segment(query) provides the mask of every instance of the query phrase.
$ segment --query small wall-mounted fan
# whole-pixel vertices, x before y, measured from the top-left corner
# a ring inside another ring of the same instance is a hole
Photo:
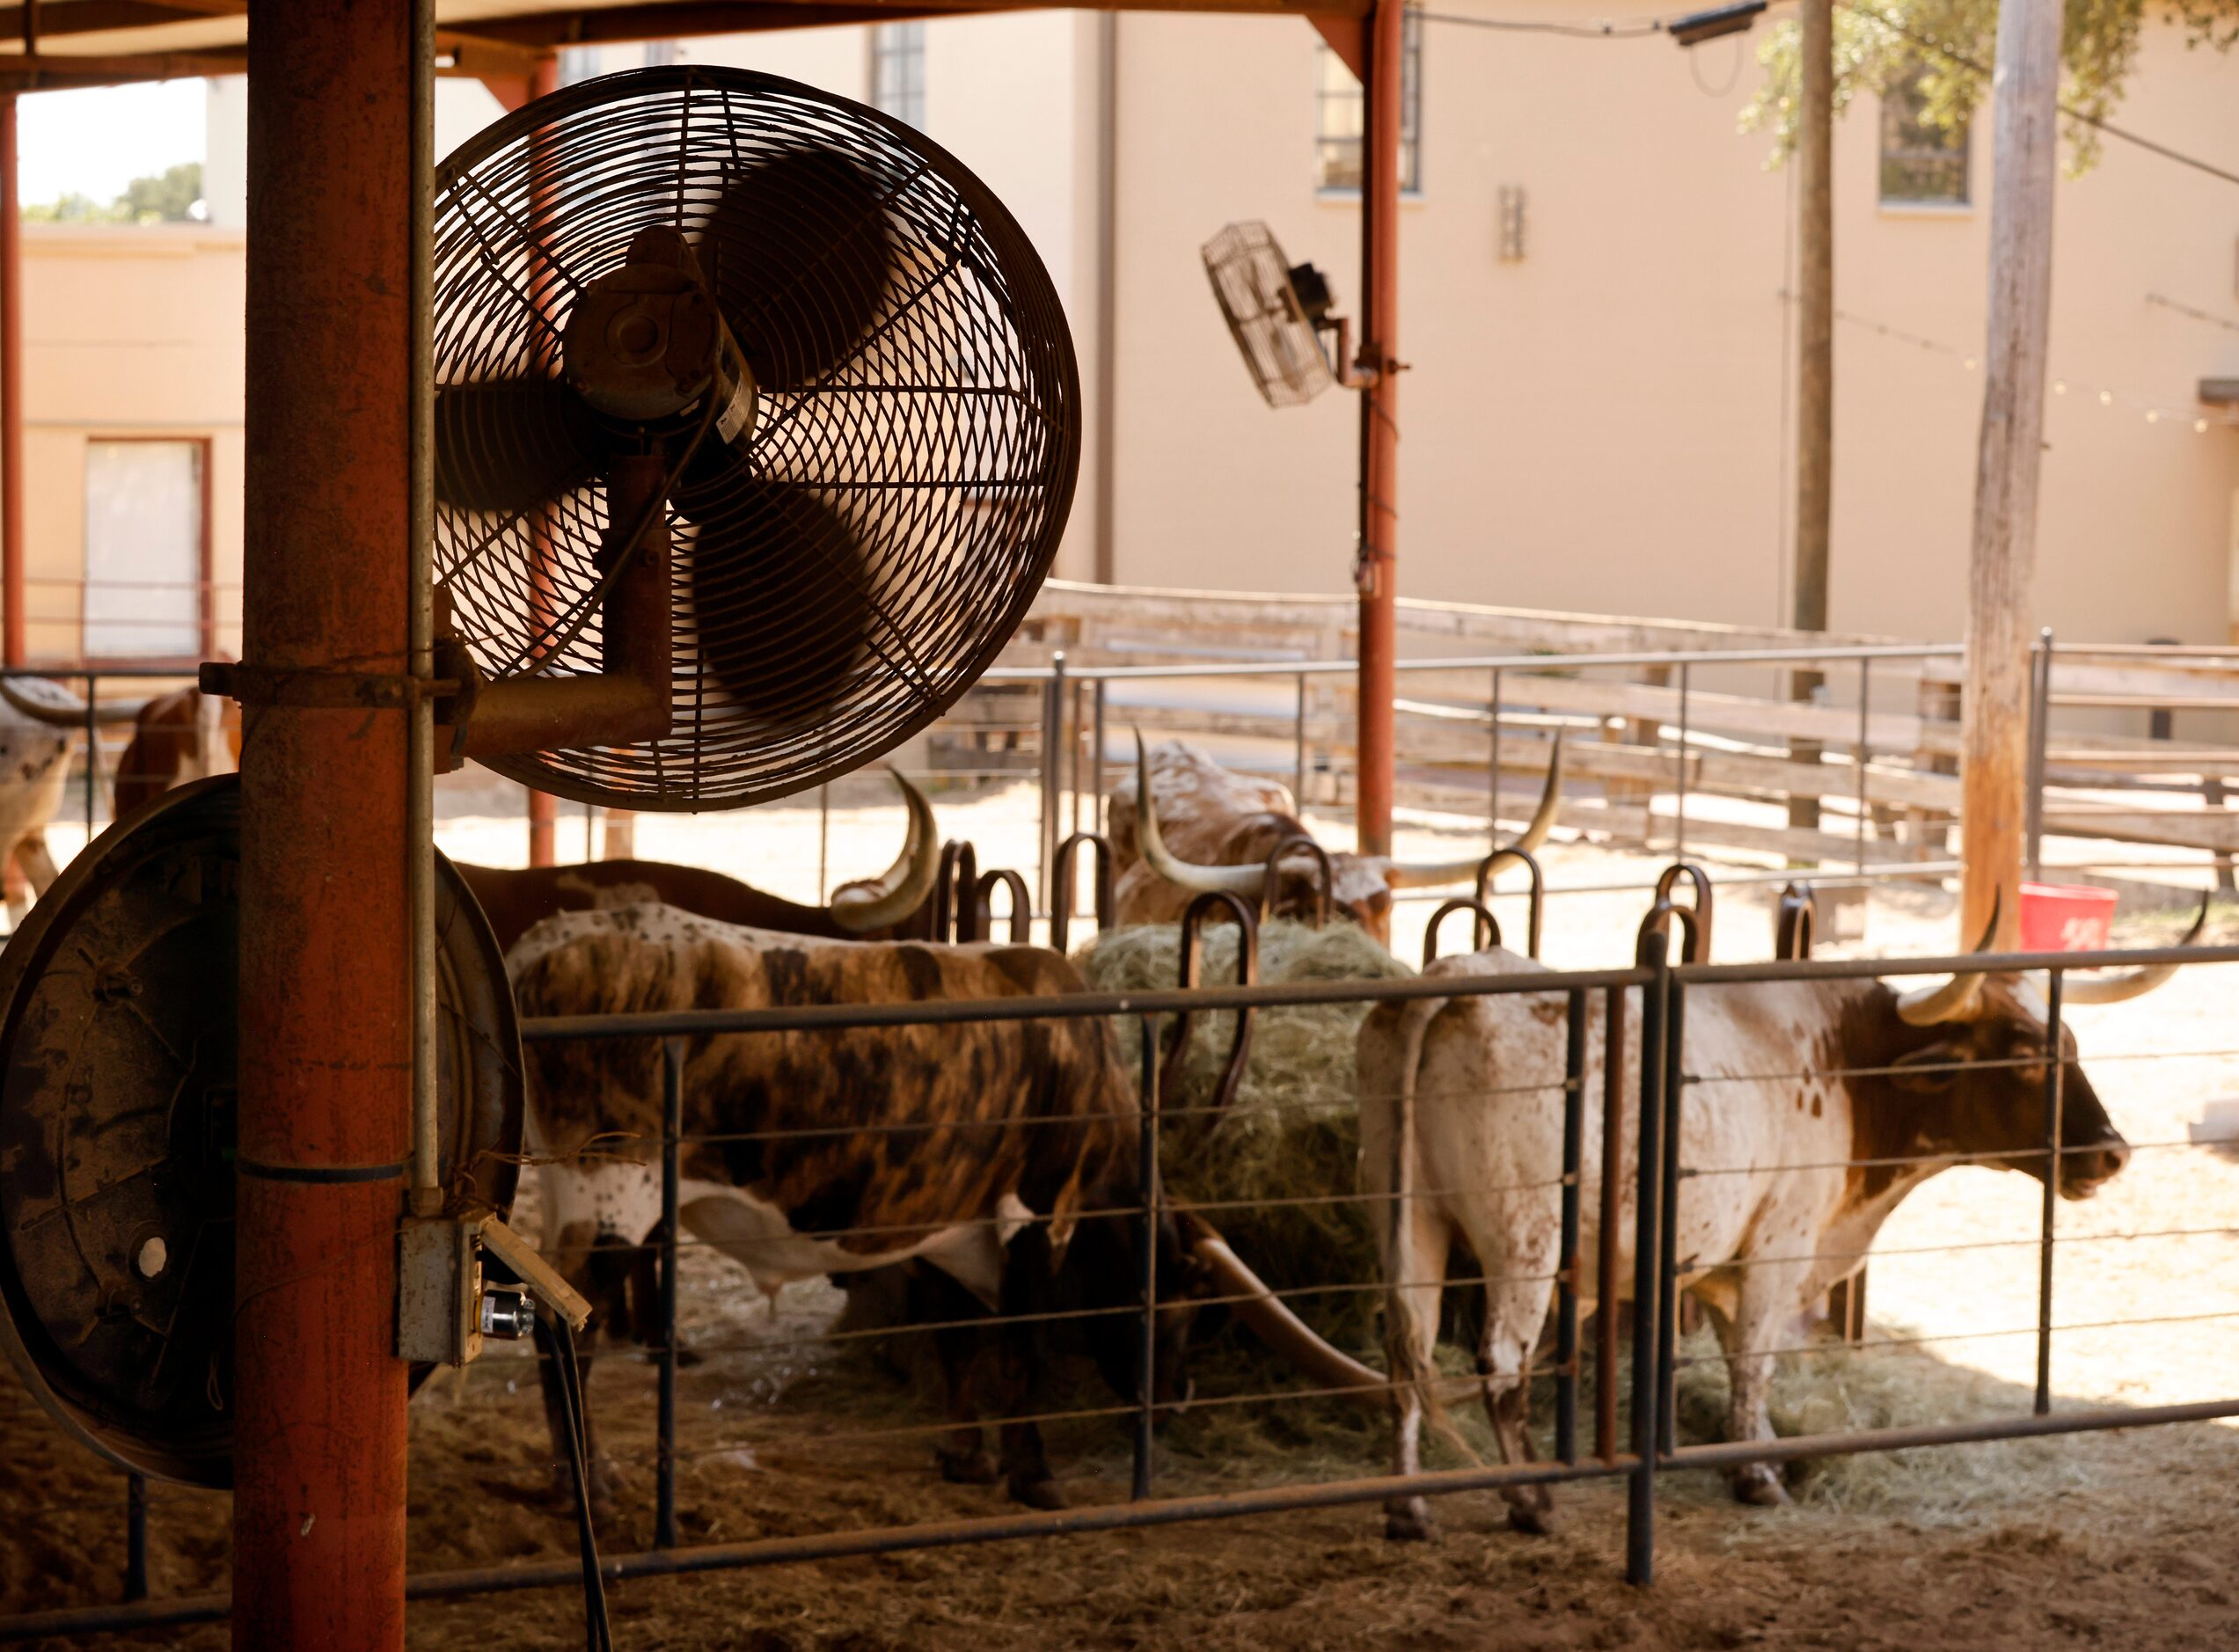
[[[1290,264],[1266,224],[1256,221],[1230,224],[1200,249],[1211,289],[1256,387],[1270,406],[1301,406],[1335,384],[1356,389],[1359,382],[1350,355],[1350,322],[1333,313],[1334,296],[1327,278],[1312,263]]]
[[[435,552],[444,675],[470,683],[443,713],[444,749],[560,796],[642,810],[738,807],[790,793],[876,758],[935,720],[980,676],[1025,612],[1057,550],[1078,470],[1079,395],[1071,340],[1057,292],[1023,231],[984,186],[921,134],[871,109],[765,75],[692,64],[644,69],[584,83],[525,106],[463,146],[439,172],[435,205]]]

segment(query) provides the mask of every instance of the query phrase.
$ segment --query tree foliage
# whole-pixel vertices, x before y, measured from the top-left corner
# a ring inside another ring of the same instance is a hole
[[[202,200],[202,165],[197,161],[173,165],[160,174],[133,179],[124,193],[105,208],[79,192],[69,192],[55,201],[25,208],[22,215],[27,221],[141,224],[189,220],[195,216],[194,208]]]
[[[1998,0],[1838,0],[1834,17],[1835,113],[1840,116],[1860,92],[1877,95],[1919,73],[1925,122],[1950,129],[1965,124],[1987,92],[1997,26]],[[2065,0],[2062,94],[2071,172],[2082,172],[2096,162],[2099,135],[2087,121],[2107,119],[2118,104],[2137,58],[2147,0]],[[1743,129],[1768,131],[1775,141],[1770,164],[1778,164],[1794,149],[1800,111],[1800,33],[1792,20],[1774,27],[1759,52],[1767,77],[1741,117]],[[2189,47],[2227,50],[2239,40],[2239,0],[2176,0],[2155,10],[2183,26]]]

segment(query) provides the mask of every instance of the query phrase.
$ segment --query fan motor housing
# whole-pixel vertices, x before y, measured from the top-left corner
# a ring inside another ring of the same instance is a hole
[[[595,282],[572,310],[562,338],[567,376],[594,409],[617,418],[646,422],[669,420],[698,403],[718,380],[724,356],[722,322],[699,274],[689,243],[676,230],[655,226],[642,231],[633,239],[626,263]]]

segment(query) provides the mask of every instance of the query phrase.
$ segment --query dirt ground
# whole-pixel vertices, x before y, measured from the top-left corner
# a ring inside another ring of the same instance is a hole
[[[1368,1507],[618,1585],[611,1599],[621,1648],[2207,1648],[2239,1645],[2229,1534],[2239,1514],[2239,1429],[2198,1425],[1836,1461],[1799,1474],[1794,1508],[1741,1509],[1710,1475],[1670,1476],[1660,1495],[1657,1586],[1642,1592],[1621,1582],[1622,1495],[1611,1484],[1563,1488],[1556,1537],[1512,1535],[1492,1495],[1448,1499],[1438,1543],[1389,1546]],[[2239,1167],[2191,1136],[2210,1101],[2239,1094],[2229,969],[2192,970],[2149,999],[2075,1013],[2078,1037],[2102,1100],[2140,1152],[2100,1198],[2061,1208],[2056,1320],[2064,1329],[2053,1368],[2060,1403],[2150,1404],[2221,1397],[2239,1376]],[[870,1356],[807,1342],[831,1323],[838,1292],[797,1288],[772,1317],[727,1264],[687,1254],[684,1334],[706,1357],[682,1374],[681,1503],[687,1543],[1007,1512],[999,1489],[946,1486],[931,1471],[933,1392]],[[1783,1370],[1778,1410],[1784,1429],[1812,1430],[2026,1413],[2033,1358],[2038,1184],[2016,1175],[1965,1170],[1940,1177],[1900,1210],[1877,1247],[1869,1299],[1878,1349],[1809,1354]],[[570,1555],[573,1531],[549,1481],[534,1366],[509,1349],[434,1380],[413,1405],[411,1564],[426,1570]],[[0,1383],[0,1611],[114,1599],[122,1561],[122,1482]],[[1270,1381],[1264,1365],[1217,1349],[1200,1369],[1201,1404],[1160,1436],[1158,1489],[1175,1493],[1381,1473],[1381,1424],[1316,1403],[1251,1401]],[[812,808],[720,822],[639,821],[639,853],[724,866],[791,893],[815,894],[817,820]],[[641,1549],[651,1539],[653,1371],[629,1356],[600,1361],[590,1399],[626,1480],[608,1551]],[[580,1646],[579,1597],[550,1590],[413,1607],[413,1645]],[[157,1596],[224,1586],[225,1499],[157,1488],[150,1525]],[[1628,954],[1642,895],[1567,895],[1550,907],[1547,954],[1556,965],[1611,963]],[[1051,1429],[1052,1458],[1076,1503],[1126,1496],[1125,1421],[1097,1416]],[[1863,947],[1880,954],[1944,951],[1953,945],[1951,901],[1937,890],[1877,893]],[[1032,804],[1015,793],[942,811],[944,830],[979,841],[983,864],[1032,865]],[[899,837],[899,811],[870,806],[831,815],[827,882],[882,866]],[[1717,955],[1763,956],[1772,927],[1762,895],[1720,895]],[[447,847],[468,859],[518,859],[518,818],[457,816],[446,822]],[[1654,859],[1563,847],[1547,857],[1556,885],[1637,880]],[[220,1626],[123,1642],[216,1648]],[[1423,914],[1405,908],[1397,951],[1414,956]],[[2169,920],[2140,917],[2118,939],[2164,938]],[[1436,852],[1455,840],[1423,831],[1401,848]],[[1083,1385],[1069,1403],[1101,1407],[1109,1394]],[[1690,1392],[1687,1418],[1716,1410],[1708,1394]]]

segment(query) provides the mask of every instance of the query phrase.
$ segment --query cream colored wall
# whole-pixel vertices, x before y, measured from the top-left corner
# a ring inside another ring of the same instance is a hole
[[[1425,24],[1423,194],[1401,211],[1401,588],[1423,596],[1749,622],[1784,618],[1789,430],[1782,405],[1789,172],[1766,170],[1767,139],[1735,128],[1757,80],[1756,35],[1682,52],[1668,39],[1585,40],[1463,29]],[[1324,591],[1344,588],[1353,544],[1356,410],[1336,391],[1305,409],[1267,410],[1251,389],[1206,291],[1196,245],[1229,219],[1265,217],[1292,256],[1321,265],[1349,310],[1358,303],[1357,201],[1317,196],[1312,176],[1315,36],[1291,20],[1132,15],[1123,18],[1118,575],[1125,582]],[[2052,401],[2040,540],[2041,617],[2073,637],[2224,639],[2239,432],[2111,412],[2075,393]],[[1839,325],[1833,622],[1837,627],[1950,638],[1960,630],[1980,374],[1850,322]],[[2059,191],[2052,360],[2057,374],[2189,411],[2199,376],[2239,371],[2239,335],[2148,303],[2155,291],[2238,320],[2230,186],[2113,144],[2097,170]],[[1978,141],[1972,212],[1900,216],[1877,206],[1877,103],[1862,99],[1838,131],[1838,307],[1969,349],[1982,339],[1990,157]],[[2239,153],[2239,59],[2186,51],[2170,29],[2152,27],[2122,120],[2178,148],[2218,157]],[[1527,190],[1526,258],[1497,261],[1495,201],[1505,183]],[[1555,0],[1503,12],[1578,22],[1600,13]]]
[[[221,647],[238,653],[238,588],[241,574],[244,238],[238,231],[199,226],[86,227],[32,224],[25,231],[26,641],[33,660],[79,657],[77,582],[84,569],[84,455],[87,440],[138,435],[209,440],[212,574],[217,584]]]

